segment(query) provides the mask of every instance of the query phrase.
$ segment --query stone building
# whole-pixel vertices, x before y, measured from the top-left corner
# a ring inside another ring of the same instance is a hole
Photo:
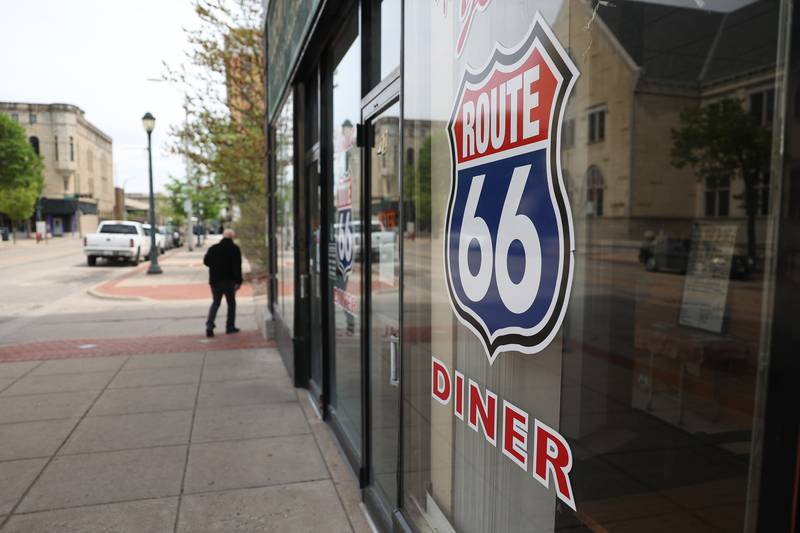
[[[595,8],[581,0],[572,0],[563,7],[554,25],[560,33],[571,35],[570,52],[588,83],[578,84],[566,111],[562,143],[562,160],[568,176],[568,186],[577,219],[590,218],[593,234],[602,239],[627,239],[636,244],[646,232],[662,233],[672,237],[689,237],[692,222],[703,220],[735,222],[740,226],[737,236],[739,248],[744,247],[746,216],[743,199],[745,181],[735,173],[725,180],[702,182],[689,167],[677,168],[672,164],[670,132],[681,127],[681,111],[706,106],[735,97],[760,126],[771,128],[774,103],[775,63],[776,52],[774,30],[778,14],[777,5],[767,2],[751,3],[739,9],[724,13],[621,0]],[[764,244],[768,206],[769,175],[764,175],[757,187],[756,230],[757,242]],[[659,32],[643,31],[649,24],[659,26]]]
[[[84,111],[75,105],[55,103],[47,104],[0,102],[0,111],[6,114],[23,126],[33,147],[43,158],[45,182],[40,200],[32,220],[46,220],[48,231],[54,236],[60,236],[66,233],[83,234],[93,232],[100,220],[114,217],[113,157],[111,137],[89,122],[84,115]]]

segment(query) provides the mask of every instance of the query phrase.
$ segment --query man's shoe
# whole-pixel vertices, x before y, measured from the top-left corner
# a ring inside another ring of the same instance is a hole
[[[206,337],[208,338],[212,338],[214,337],[214,333],[212,329],[207,329],[206,332]]]
[[[240,329],[235,327],[231,328],[227,328],[226,330],[226,334],[232,334],[240,332]]]

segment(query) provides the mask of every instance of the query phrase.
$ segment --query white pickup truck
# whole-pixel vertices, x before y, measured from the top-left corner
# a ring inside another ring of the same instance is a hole
[[[83,238],[84,251],[89,266],[94,266],[98,258],[102,257],[108,260],[122,260],[129,261],[136,265],[141,259],[145,259],[150,254],[150,237],[146,235],[143,225],[137,222],[112,220],[100,223],[96,233],[87,235]]]

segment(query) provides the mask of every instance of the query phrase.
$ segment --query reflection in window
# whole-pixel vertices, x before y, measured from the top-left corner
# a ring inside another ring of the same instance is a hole
[[[760,175],[755,187],[755,192],[757,204],[757,214],[763,216],[769,215],[770,182],[770,176],[769,172],[765,172]]]
[[[570,119],[564,121],[562,128],[562,149],[569,149],[574,147],[575,141],[575,119]]]
[[[730,192],[730,178],[726,177],[709,178],[706,180],[705,197],[705,216],[710,217],[721,217],[729,215]]]
[[[294,310],[294,201],[294,171],[293,100],[291,94],[284,104],[276,124],[275,139],[275,169],[276,175],[275,206],[276,232],[277,284],[275,310],[283,319],[283,323],[291,332],[293,328]]]
[[[604,212],[604,196],[605,182],[601,171],[595,164],[589,167],[586,173],[587,206],[586,211],[588,215],[603,216]]]
[[[588,117],[588,135],[589,143],[600,142],[605,140],[605,127],[607,110],[603,108],[604,109],[599,109],[590,111]]]
[[[772,124],[774,109],[774,89],[769,89],[750,94],[750,112],[756,125],[764,126],[768,126]]]

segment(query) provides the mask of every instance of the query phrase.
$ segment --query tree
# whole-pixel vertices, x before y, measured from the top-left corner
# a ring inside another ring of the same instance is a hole
[[[259,0],[194,0],[195,11],[201,23],[198,29],[187,32],[190,47],[185,65],[169,70],[168,78],[184,86],[185,124],[171,131],[174,141],[171,150],[187,159],[196,176],[240,208],[241,220],[235,221],[244,253],[255,268],[266,268],[266,228],[265,224],[266,192],[264,173],[266,157],[264,127],[265,123],[263,53],[263,32],[261,28],[262,4]]]
[[[210,183],[204,183],[199,180],[184,181],[171,177],[166,187],[168,193],[167,198],[168,207],[167,211],[177,224],[185,221],[188,215],[184,207],[187,199],[191,200],[193,208],[193,214],[197,217],[200,212],[205,220],[213,220],[219,217],[225,202],[225,198],[222,190]]]
[[[693,169],[698,179],[705,182],[740,177],[744,182],[744,194],[736,197],[743,200],[747,221],[747,252],[749,258],[755,259],[756,253],[755,218],[758,208],[757,185],[769,170],[771,150],[771,131],[758,124],[750,114],[744,110],[739,99],[726,99],[700,109],[692,108],[684,110],[681,114],[681,128],[672,130],[672,161],[674,166],[682,168],[688,165]]]
[[[44,183],[42,158],[37,155],[27,140],[25,131],[21,126],[4,114],[0,113],[0,212],[5,213],[14,223],[32,217],[35,208],[36,202]]]

